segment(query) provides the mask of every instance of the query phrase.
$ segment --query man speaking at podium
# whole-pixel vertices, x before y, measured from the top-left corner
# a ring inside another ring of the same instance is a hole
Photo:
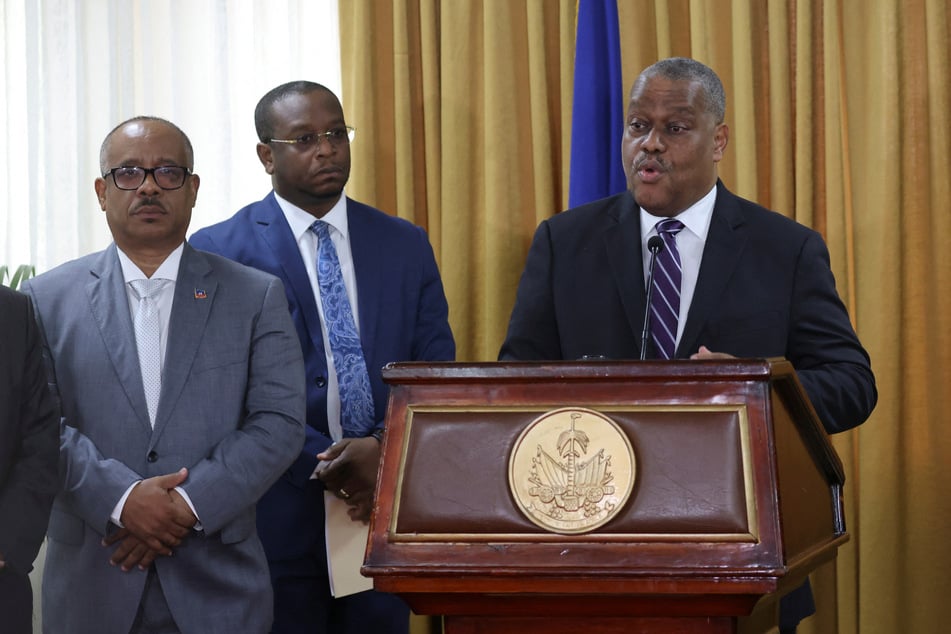
[[[841,432],[865,422],[875,405],[877,393],[868,355],[860,343],[835,288],[827,247],[819,233],[729,192],[718,178],[717,166],[728,144],[729,130],[724,122],[725,98],[721,81],[709,67],[688,58],[671,58],[657,62],[640,73],[631,90],[622,143],[622,158],[629,191],[568,210],[542,222],[534,235],[499,360],[650,359],[707,359],[737,357],[784,357],[790,361],[827,432]],[[815,611],[808,583],[781,599],[780,632],[794,632],[799,621]]]

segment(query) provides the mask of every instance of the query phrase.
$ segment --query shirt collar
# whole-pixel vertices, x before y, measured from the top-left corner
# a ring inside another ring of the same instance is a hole
[[[708,231],[716,198],[716,184],[704,197],[674,217],[681,221],[688,230],[705,242]],[[653,233],[655,225],[666,218],[653,215],[640,208],[642,241],[646,241],[647,237]]]
[[[308,233],[315,220],[313,215],[283,198],[274,191],[274,196],[286,219],[297,242],[300,242],[301,238]],[[330,225],[348,239],[348,225],[346,196],[342,193],[339,199],[327,214],[320,219]]]
[[[153,274],[150,279],[164,279],[176,282],[180,263],[184,248],[184,242],[171,252]],[[142,279],[148,279],[135,263],[117,245],[117,251],[125,282],[127,283],[133,280]]]

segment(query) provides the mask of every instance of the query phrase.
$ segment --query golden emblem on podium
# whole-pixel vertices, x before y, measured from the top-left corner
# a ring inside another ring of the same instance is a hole
[[[521,512],[538,527],[560,534],[578,534],[588,532],[607,523],[623,508],[633,490],[635,479],[635,455],[629,439],[617,424],[608,417],[591,409],[568,407],[547,412],[529,424],[516,441],[509,459],[509,488]]]

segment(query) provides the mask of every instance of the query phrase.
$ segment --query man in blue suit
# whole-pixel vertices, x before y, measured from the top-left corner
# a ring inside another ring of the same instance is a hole
[[[729,192],[718,179],[716,167],[727,146],[729,131],[724,121],[725,99],[721,81],[711,69],[691,59],[670,58],[645,69],[632,86],[622,141],[622,153],[629,191],[568,210],[543,222],[537,229],[524,270],[500,358],[524,360],[579,359],[586,356],[619,359],[666,358],[786,357],[792,364],[828,433],[845,431],[867,420],[878,398],[868,355],[860,343],[836,290],[826,246],[818,233]],[[648,243],[671,218],[679,222],[675,242],[680,258],[679,311],[667,332],[672,353],[667,356],[656,342],[641,342],[647,298]],[[780,632],[794,632],[799,620],[815,611],[807,584],[782,598],[780,610]]]
[[[58,489],[59,417],[55,402],[48,388],[43,363],[41,341],[29,298],[0,285],[0,616],[3,620],[3,631],[12,634],[29,634],[33,631],[32,620],[33,593],[28,575],[45,535],[54,496]]]
[[[332,597],[326,556],[324,490],[346,500],[353,522],[367,522],[372,506],[388,392],[380,373],[386,363],[401,361],[445,361],[454,359],[455,347],[448,321],[448,308],[433,252],[423,229],[346,197],[343,191],[350,172],[350,142],[352,135],[337,97],[323,85],[302,81],[277,86],[261,99],[255,111],[258,157],[271,179],[273,191],[262,200],[243,208],[227,221],[199,231],[191,239],[192,244],[282,277],[306,364],[307,396],[307,441],[297,461],[263,499],[258,511],[258,526],[268,557],[275,593],[275,633],[407,633],[409,608],[396,597],[371,590],[341,597]],[[346,433],[347,417],[341,415],[342,404],[354,390],[348,372],[337,366],[328,333],[340,327],[346,313],[352,317],[369,380],[372,401],[366,428],[360,433]],[[321,288],[329,270],[317,262],[328,238],[332,241],[346,295],[342,310],[327,308],[328,292]],[[319,238],[318,227],[329,232]]]
[[[265,555],[255,529],[255,502],[294,460],[304,440],[304,367],[280,279],[191,247],[184,240],[199,186],[190,141],[176,125],[155,117],[135,117],[108,133],[100,151],[101,173],[94,186],[115,242],[107,249],[67,263],[29,281],[24,288],[32,297],[45,343],[49,377],[62,405],[64,424],[61,439],[62,489],[53,503],[43,583],[43,630],[57,634],[100,634],[106,632],[141,634],[267,632],[272,621],[272,596]]]

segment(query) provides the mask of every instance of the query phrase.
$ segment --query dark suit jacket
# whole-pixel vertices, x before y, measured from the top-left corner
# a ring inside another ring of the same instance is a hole
[[[868,356],[854,332],[845,308],[837,294],[826,247],[819,233],[734,195],[718,182],[715,203],[696,288],[676,357],[687,358],[701,346],[740,357],[786,357],[793,365],[822,422],[830,433],[846,430],[866,420],[876,403],[877,394]],[[626,192],[561,213],[541,223],[531,246],[500,358],[524,360],[573,360],[588,355],[619,359],[639,359],[646,300],[639,209],[630,193]]]
[[[830,433],[855,427],[869,416],[878,398],[869,360],[852,327],[846,309],[837,295],[826,246],[818,233],[733,194],[718,181],[716,199],[694,295],[675,357],[687,358],[701,346],[740,357],[785,357],[792,363],[823,424]],[[537,230],[526,263],[500,359],[519,360],[573,360],[587,356],[638,360],[646,302],[639,209],[631,194],[626,192],[564,212],[541,223]],[[779,623],[788,628],[815,611],[807,583],[782,599]]]
[[[184,245],[170,315],[161,394],[154,427],[150,426],[125,282],[115,247],[75,260],[28,281],[23,290],[32,296],[48,354],[48,371],[62,403],[65,424],[62,432],[63,490],[57,495],[51,516],[43,583],[43,624],[46,632],[77,634],[130,631],[145,586],[146,574],[136,570],[125,573],[107,562],[111,551],[100,544],[105,533],[116,529],[109,516],[122,495],[135,481],[188,468],[188,478],[182,485],[202,523],[202,534],[190,534],[170,557],[159,557],[153,564],[170,612],[184,633],[268,632],[273,616],[272,593],[265,554],[255,530],[255,502],[296,457],[304,437],[303,361],[286,307],[283,285],[274,277]]]
[[[53,397],[48,388],[43,364],[41,342],[29,298],[0,285],[0,548],[9,569],[1,574],[27,574],[31,570],[46,531],[53,499],[58,488],[59,418]]]
[[[298,460],[263,498],[258,511],[258,528],[270,560],[290,560],[306,555],[324,556],[324,522],[322,488],[317,481],[308,480],[317,464],[316,455],[331,444],[327,419],[327,367],[317,304],[296,241],[272,192],[261,201],[246,206],[226,221],[198,231],[189,239],[191,244],[276,275],[284,281],[290,310],[304,352],[307,386],[307,440]],[[376,418],[382,425],[389,393],[380,373],[386,363],[401,361],[442,361],[454,359],[455,346],[448,322],[448,306],[432,250],[423,229],[348,198],[347,203],[350,242],[357,284],[361,339],[375,402]]]

